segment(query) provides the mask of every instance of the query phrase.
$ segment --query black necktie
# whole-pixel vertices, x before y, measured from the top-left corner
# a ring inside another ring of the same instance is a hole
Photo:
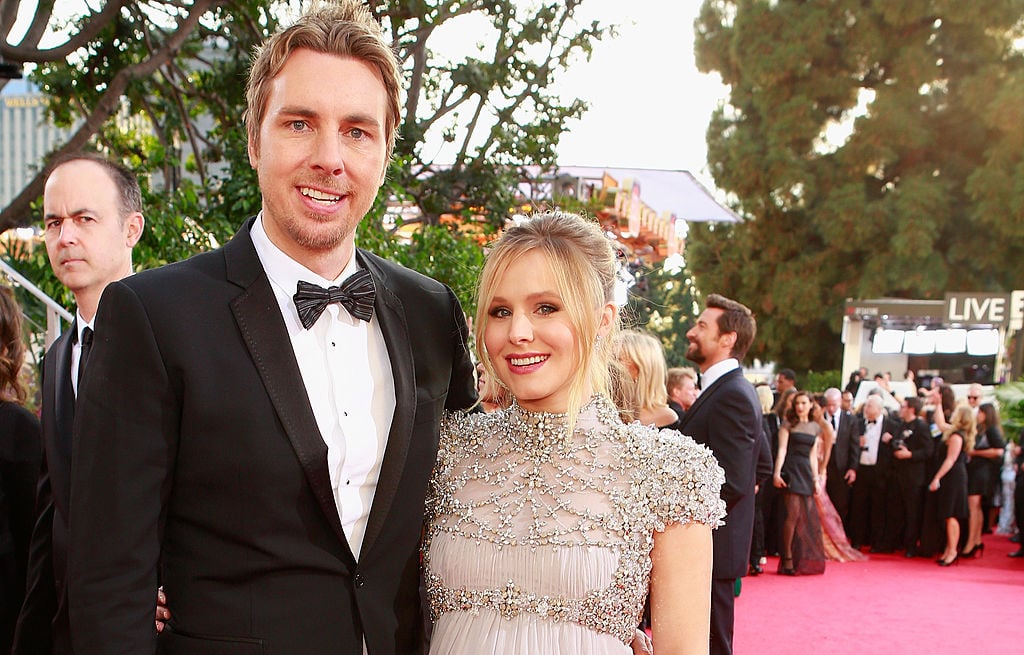
[[[85,369],[93,341],[93,331],[90,327],[86,327],[82,330],[81,337],[81,348],[78,366],[77,377],[77,385],[80,390],[82,376]]]
[[[339,303],[355,318],[369,322],[372,317],[375,292],[374,282],[366,269],[359,271],[348,278],[339,286],[332,286],[326,289],[314,284],[298,280],[297,292],[292,296],[304,329],[310,329],[315,323],[328,305],[332,303]]]
[[[831,420],[834,431],[838,431],[838,416],[836,415],[832,415]]]

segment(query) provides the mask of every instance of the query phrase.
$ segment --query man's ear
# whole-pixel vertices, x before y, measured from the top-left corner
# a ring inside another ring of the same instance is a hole
[[[248,135],[247,140],[247,152],[249,161],[251,168],[256,169],[258,168],[259,156],[259,146],[254,137]]]
[[[126,246],[130,248],[134,247],[141,238],[145,222],[143,215],[139,212],[134,212],[125,219],[126,233]]]

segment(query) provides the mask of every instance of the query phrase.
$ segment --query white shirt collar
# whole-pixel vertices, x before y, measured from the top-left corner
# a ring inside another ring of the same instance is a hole
[[[708,388],[722,376],[732,370],[740,368],[738,360],[734,358],[728,358],[713,365],[701,374],[701,389],[703,390]]]
[[[334,281],[324,278],[293,259],[272,242],[266,232],[262,220],[261,211],[251,229],[250,234],[258,256],[271,282],[279,287],[290,296],[295,293],[298,281],[303,280],[326,288],[337,285],[359,270],[354,253],[338,277]],[[289,310],[298,318],[297,311],[293,304]]]
[[[89,328],[95,331],[94,324],[96,316],[93,317],[93,322],[89,322],[85,321],[80,313],[76,309],[76,326],[77,332],[75,336],[75,344],[82,344],[82,334],[85,328]]]

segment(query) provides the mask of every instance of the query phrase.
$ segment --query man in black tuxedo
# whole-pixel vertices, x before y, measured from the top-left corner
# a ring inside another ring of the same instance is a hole
[[[739,365],[756,335],[756,322],[749,309],[741,304],[717,294],[711,294],[696,324],[686,335],[689,342],[687,358],[699,365],[703,390],[680,422],[679,430],[711,448],[727,478],[721,493],[727,509],[725,524],[713,533],[713,566],[710,652],[715,655],[732,653],[734,617],[734,583],[746,573],[754,518],[756,448],[763,432],[761,407],[752,384],[744,378]]]
[[[45,183],[43,205],[45,242],[52,271],[76,298],[77,314],[69,329],[52,343],[43,361],[42,391],[43,464],[37,492],[36,509],[37,515],[30,548],[26,595],[19,617],[12,653],[19,654],[68,654],[72,652],[68,620],[67,561],[72,452],[72,427],[80,371],[84,368],[101,293],[108,284],[132,273],[132,250],[142,233],[144,222],[139,185],[133,175],[120,166],[98,156],[82,152],[54,163]],[[156,584],[148,592],[151,619]]]
[[[832,425],[834,434],[834,441],[828,456],[826,474],[826,491],[842,520],[845,529],[849,532],[849,508],[851,489],[855,482],[860,459],[860,438],[863,425],[849,412],[841,409],[842,393],[839,389],[833,387],[825,391],[824,419]]]
[[[885,440],[898,430],[899,423],[885,416],[881,395],[872,394],[867,397],[864,406],[859,441],[860,449],[857,473],[851,493],[850,512],[850,540],[855,549],[865,545],[872,545],[872,552],[891,552],[892,547],[885,543],[885,532],[889,473],[892,463],[892,452]]]
[[[889,505],[887,509],[886,540],[887,547],[903,547],[905,557],[914,557],[917,553],[923,514],[924,496],[927,484],[926,468],[934,450],[934,443],[927,425],[919,416],[922,405],[921,398],[915,396],[905,399],[901,404],[899,415],[902,422],[888,443],[892,453],[893,463],[890,472],[891,489],[888,494]]]
[[[449,287],[354,247],[354,234],[384,179],[399,120],[399,68],[379,27],[361,1],[345,0],[317,6],[265,43],[254,60],[247,91],[248,156],[259,177],[263,208],[223,248],[110,285],[97,314],[102,326],[82,388],[75,433],[79,448],[71,478],[76,517],[71,526],[71,625],[77,654],[122,653],[403,654],[420,652],[424,641],[418,552],[427,484],[436,456],[441,412],[469,407],[476,399],[463,310]],[[152,588],[161,580],[174,617],[157,637],[152,622]]]

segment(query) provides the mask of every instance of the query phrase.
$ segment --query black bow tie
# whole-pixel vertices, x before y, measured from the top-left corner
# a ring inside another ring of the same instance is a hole
[[[877,418],[876,420],[868,420],[867,423],[868,425],[872,425],[876,423],[877,422]]]
[[[348,278],[339,286],[332,286],[326,289],[304,281],[297,281],[297,291],[293,297],[303,328],[309,329],[314,325],[329,303],[339,303],[355,318],[369,322],[372,317],[375,292],[374,282],[366,269],[359,271]]]

